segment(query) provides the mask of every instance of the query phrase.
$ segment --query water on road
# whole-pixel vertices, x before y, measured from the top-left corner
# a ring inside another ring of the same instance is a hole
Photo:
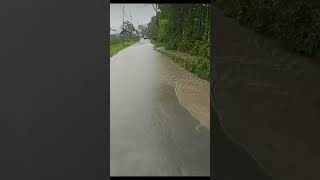
[[[204,81],[187,72],[173,62],[164,55],[154,50],[152,44],[147,40],[141,40],[141,41],[121,51],[110,59],[110,103],[111,107],[110,112],[110,170],[111,176],[179,176],[183,175],[188,176],[210,176],[210,133],[208,127],[210,117],[209,82]]]

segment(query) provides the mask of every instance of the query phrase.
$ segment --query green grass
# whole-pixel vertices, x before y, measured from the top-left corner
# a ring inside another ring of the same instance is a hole
[[[168,56],[176,63],[188,71],[194,74],[203,79],[210,81],[210,60],[206,58],[193,56],[190,58],[182,58],[174,54],[170,53],[169,53],[165,50],[157,50],[160,52],[167,55]]]
[[[110,44],[110,57],[111,57],[123,49],[130,46],[135,43],[139,41],[138,37],[137,39],[135,39],[128,41],[124,42],[124,45],[122,42],[118,43]]]
[[[172,58],[174,62],[175,62],[185,69],[201,78],[209,81],[210,79],[210,63],[209,59],[200,58],[196,57],[185,59],[182,58],[174,55],[168,54],[167,55]]]

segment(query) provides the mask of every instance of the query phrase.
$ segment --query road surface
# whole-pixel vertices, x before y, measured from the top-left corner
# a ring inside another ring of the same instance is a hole
[[[179,67],[164,55],[154,50],[152,44],[147,40],[141,40],[141,41],[121,51],[110,59],[110,103],[111,107],[110,116],[110,170],[111,176],[210,176],[210,130],[200,124],[200,121],[193,116],[185,107],[181,105],[181,101],[177,95],[177,89],[168,79],[172,74],[189,83],[193,90],[196,87],[193,82],[197,81],[197,86],[207,88],[189,74],[178,72]],[[184,87],[188,84],[184,82]]]

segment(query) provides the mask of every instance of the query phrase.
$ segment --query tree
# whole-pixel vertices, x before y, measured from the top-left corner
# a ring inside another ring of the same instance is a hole
[[[145,35],[147,32],[147,26],[145,25],[138,25],[138,29],[140,32],[141,33]]]
[[[148,27],[147,31],[152,39],[162,44],[165,48],[169,49],[178,50],[196,55],[203,56],[208,58],[210,54],[210,39],[209,4],[158,4],[157,7],[153,6],[156,12],[156,16],[152,17]]]
[[[127,37],[131,37],[135,34],[134,33],[136,30],[133,24],[129,21],[124,21],[124,22],[121,29],[122,29],[120,34]]]

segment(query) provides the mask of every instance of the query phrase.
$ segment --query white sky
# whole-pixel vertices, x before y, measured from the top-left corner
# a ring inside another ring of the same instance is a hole
[[[132,17],[132,22],[135,27],[137,28],[138,23],[144,25],[150,22],[152,16],[155,16],[156,13],[151,4],[124,4],[124,10],[125,14],[124,16],[124,20],[129,20],[130,22],[130,13]],[[123,16],[122,8],[123,4],[110,4],[110,28],[115,29],[119,31],[122,24],[122,20]],[[112,34],[111,30],[110,33]]]

